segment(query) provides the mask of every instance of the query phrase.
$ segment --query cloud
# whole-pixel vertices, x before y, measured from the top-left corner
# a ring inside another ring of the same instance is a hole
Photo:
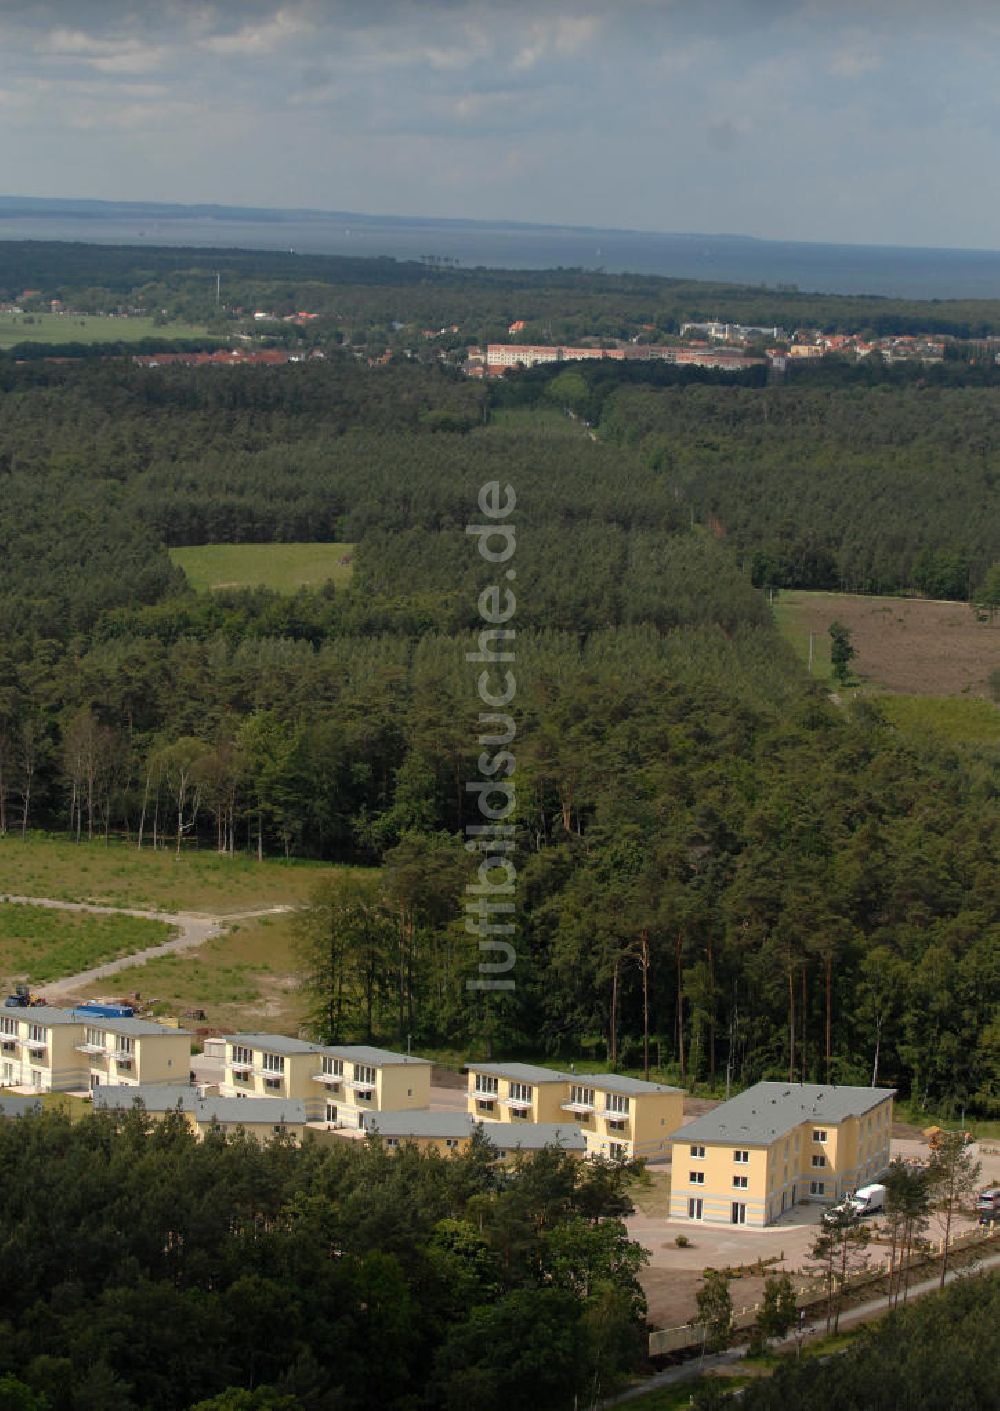
[[[57,60],[79,63],[100,72],[112,74],[133,74],[150,72],[162,67],[171,52],[167,46],[149,43],[137,38],[114,38],[89,34],[82,30],[60,28],[50,32],[43,45],[43,50]]]
[[[515,70],[524,70],[532,68],[549,55],[554,54],[561,57],[575,56],[589,46],[596,37],[602,26],[602,20],[596,16],[558,16],[537,20],[528,25],[527,34],[512,63]]]
[[[281,8],[270,19],[248,24],[233,32],[211,35],[200,40],[199,48],[221,56],[248,56],[271,55],[290,41],[301,37],[312,27],[309,21],[301,12],[293,14],[289,9]]]
[[[844,48],[834,55],[829,65],[829,71],[834,77],[850,79],[855,79],[878,70],[883,66],[883,60],[879,55],[870,51],[853,48]]]

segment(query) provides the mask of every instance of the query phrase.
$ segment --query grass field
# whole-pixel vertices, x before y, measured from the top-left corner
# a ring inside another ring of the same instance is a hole
[[[172,562],[182,569],[192,587],[200,592],[227,588],[264,587],[288,594],[302,587],[315,588],[330,580],[337,586],[345,586],[351,580],[354,545],[343,543],[271,543],[267,544],[212,544],[170,549]]]
[[[0,837],[0,896],[19,895],[171,912],[190,911],[224,915],[281,904],[295,904],[305,902],[318,881],[335,870],[324,864],[300,861],[266,860],[259,863],[249,856],[221,857],[212,851],[186,851],[178,860],[171,851],[139,850],[123,843],[75,843],[66,838],[30,833],[25,841],[13,836]]]
[[[773,602],[776,624],[804,663],[808,661],[810,633],[813,639],[813,676],[822,683],[831,683],[828,626],[838,620],[851,630],[857,654],[851,666],[855,683],[891,693],[927,697],[972,697],[986,700],[988,675],[1000,666],[1000,621],[980,622],[968,604],[912,599],[794,591],[782,591]],[[977,718],[981,727],[987,716],[981,712]]]
[[[25,980],[34,985],[51,981],[147,947],[164,943],[175,933],[173,928],[165,924],[140,918],[60,911],[0,902],[0,977],[7,985],[14,980]]]
[[[178,322],[157,326],[151,317],[120,318],[74,314],[37,313],[32,315],[1,313],[0,318],[0,351],[26,342],[63,343],[82,343],[133,342],[153,338],[172,340],[185,338],[200,339],[206,336],[205,328]]]
[[[298,987],[296,947],[291,917],[279,916],[234,923],[227,933],[194,950],[161,957],[117,973],[113,987],[116,994],[141,993],[144,1003],[151,1003],[155,1014],[180,1015],[193,1008],[205,1010],[205,1025],[221,1029],[297,1034],[305,1018],[306,998]],[[108,980],[95,983],[81,993],[90,999],[108,991]]]

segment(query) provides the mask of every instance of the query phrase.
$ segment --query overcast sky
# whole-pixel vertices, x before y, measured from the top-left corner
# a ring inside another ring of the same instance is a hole
[[[793,239],[1000,247],[996,138],[1000,113],[1000,6],[962,0],[685,0],[287,0],[223,0],[215,5],[170,0],[0,0],[0,193],[226,203],[757,235]]]

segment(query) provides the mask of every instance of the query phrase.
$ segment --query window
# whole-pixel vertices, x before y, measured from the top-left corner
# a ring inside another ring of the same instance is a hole
[[[533,1089],[531,1085],[518,1082],[511,1082],[509,1085],[509,1096],[511,1101],[530,1105],[533,1094]]]
[[[704,1185],[705,1183],[705,1172],[700,1170],[689,1172],[689,1184]]]
[[[459,1144],[458,1139],[446,1138],[445,1144],[448,1149],[453,1149],[457,1148]]]
[[[624,1160],[627,1156],[626,1148],[624,1144],[615,1142],[609,1142],[609,1157],[613,1160]]]
[[[33,1023],[29,1025],[29,1043],[45,1046],[46,1042],[46,1031],[45,1027],[39,1024]]]
[[[814,1129],[812,1135],[813,1142],[818,1143],[822,1143],[827,1141],[827,1131],[822,1129]]]
[[[494,1096],[498,1094],[498,1079],[496,1076],[477,1074],[474,1089],[475,1093],[490,1096]]]
[[[492,1112],[495,1108],[495,1103],[491,1100],[481,1098],[477,1100],[476,1106],[478,1110],[485,1112]]]
[[[115,1047],[116,1059],[120,1062],[130,1063],[134,1052],[133,1039],[127,1036],[120,1036],[115,1038]]]
[[[814,1168],[821,1168],[826,1166],[826,1158],[824,1154],[820,1153],[816,1153],[812,1155],[811,1163]]]
[[[629,1111],[629,1097],[617,1094],[608,1094],[607,1099],[607,1110],[610,1112],[628,1115]]]
[[[283,1078],[279,1075],[273,1076],[265,1076],[264,1084],[266,1089],[270,1091],[280,1091],[283,1085]]]
[[[389,1148],[397,1148],[399,1144],[398,1138],[392,1138],[388,1138],[386,1143]]]
[[[608,1130],[614,1132],[624,1132],[627,1127],[627,1122],[623,1119],[607,1119]]]
[[[336,1104],[326,1103],[326,1121],[329,1123],[336,1123],[338,1115],[338,1110]]]
[[[265,1072],[283,1075],[285,1068],[285,1060],[283,1055],[267,1052],[262,1053],[262,1067]]]
[[[689,1198],[687,1203],[688,1213],[688,1218],[694,1220],[701,1220],[703,1217],[703,1198]]]
[[[574,1085],[571,1088],[571,1095],[570,1100],[573,1105],[589,1107],[593,1108],[595,1094],[593,1088]]]
[[[748,1177],[743,1175],[737,1175],[732,1178],[733,1187],[737,1189],[748,1189]]]
[[[825,1195],[825,1183],[821,1181],[810,1181],[810,1194],[813,1195],[821,1196]]]
[[[248,1068],[252,1066],[252,1052],[250,1048],[238,1045],[234,1045],[232,1049],[232,1067],[246,1067]]]
[[[373,1066],[358,1064],[354,1064],[354,1084],[374,1088],[376,1083],[376,1071]]]
[[[328,1056],[324,1056],[322,1060],[322,1072],[324,1076],[343,1077],[344,1064],[342,1059]]]
[[[690,1148],[690,1156],[694,1159],[705,1159],[705,1147],[702,1145],[692,1145]]]
[[[740,1164],[748,1164],[750,1155],[749,1150],[743,1149],[738,1149],[734,1151],[733,1158],[735,1163]]]
[[[12,1037],[16,1037],[18,1029],[17,1021],[9,1017],[0,1017],[0,1034]]]

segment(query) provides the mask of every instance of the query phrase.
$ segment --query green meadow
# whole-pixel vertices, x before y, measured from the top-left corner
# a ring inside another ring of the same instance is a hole
[[[226,914],[278,905],[296,905],[305,902],[320,879],[334,871],[331,865],[297,860],[258,860],[247,855],[221,856],[211,849],[189,849],[176,858],[172,849],[155,851],[116,841],[77,844],[69,838],[31,832],[23,842],[19,836],[0,837],[0,896],[18,895],[169,912],[185,911]]]
[[[330,580],[339,588],[350,581],[353,565],[341,561],[353,556],[355,546],[347,543],[268,543],[264,544],[210,544],[170,549],[172,562],[183,570],[191,586],[197,591],[262,587],[289,594],[301,588],[315,588]]]
[[[133,917],[65,911],[0,901],[0,974],[8,983],[16,978],[37,986],[151,946],[163,944],[175,934],[174,928],[164,923]]]
[[[0,313],[0,350],[31,342],[54,344],[136,342],[147,339],[173,340],[178,339],[203,339],[208,331],[203,327],[177,322],[157,325],[151,317],[117,317],[92,315],[39,313],[25,314]]]

